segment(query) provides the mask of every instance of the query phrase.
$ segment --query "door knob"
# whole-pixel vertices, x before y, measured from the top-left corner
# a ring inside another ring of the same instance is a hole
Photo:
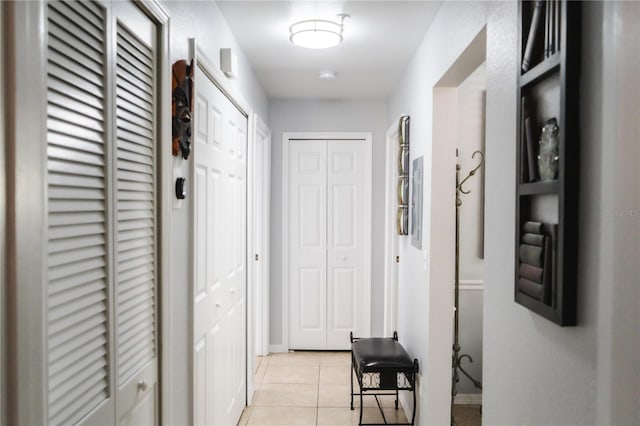
[[[148,386],[146,381],[142,380],[138,382],[137,385],[138,390],[142,392],[146,391],[146,390]]]

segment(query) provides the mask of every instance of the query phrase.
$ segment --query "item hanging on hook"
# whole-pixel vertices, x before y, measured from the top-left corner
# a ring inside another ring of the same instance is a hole
[[[190,146],[191,140],[193,85],[193,60],[189,63],[185,60],[179,60],[173,64],[172,71],[172,154],[175,156],[181,154],[185,161],[189,157],[191,150]]]

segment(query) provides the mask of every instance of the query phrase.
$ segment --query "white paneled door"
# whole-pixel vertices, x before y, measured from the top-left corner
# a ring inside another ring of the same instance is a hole
[[[369,336],[370,295],[371,217],[371,160],[370,139],[314,140],[293,140],[289,140],[289,202],[288,215],[289,253],[288,257],[289,303],[289,347],[293,349],[346,349],[350,348],[349,333],[359,336]]]
[[[197,66],[195,78],[196,83],[194,129],[194,165],[193,182],[194,230],[193,331],[194,423],[198,425],[229,425],[237,423],[246,402],[246,253],[246,169],[247,119],[214,84],[207,74]]]

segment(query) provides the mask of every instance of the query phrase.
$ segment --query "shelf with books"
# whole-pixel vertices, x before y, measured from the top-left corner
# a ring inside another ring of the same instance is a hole
[[[517,75],[518,87],[518,133],[516,137],[516,212],[514,298],[517,303],[562,326],[576,325],[576,301],[577,279],[579,165],[579,107],[580,3],[563,0],[544,0],[540,1],[520,1],[519,17],[520,69]]]

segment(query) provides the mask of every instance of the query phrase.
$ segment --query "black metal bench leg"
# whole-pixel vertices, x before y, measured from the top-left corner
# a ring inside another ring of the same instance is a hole
[[[414,383],[414,388],[412,392],[413,396],[413,410],[412,414],[411,425],[414,425],[415,423],[416,405],[416,396],[415,381]]]
[[[360,405],[359,422],[359,426],[363,425],[362,424],[363,410],[363,394],[362,387],[360,387]]]
[[[351,410],[354,410],[353,401],[353,386],[354,370],[353,355],[352,353],[351,360],[351,378],[350,382],[351,390],[351,401],[350,406],[351,404]]]

